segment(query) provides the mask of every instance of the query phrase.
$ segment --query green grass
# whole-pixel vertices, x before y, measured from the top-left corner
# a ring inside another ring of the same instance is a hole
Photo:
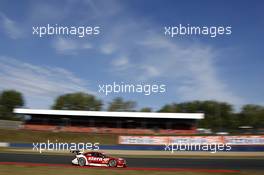
[[[81,133],[63,132],[43,131],[18,130],[6,129],[0,129],[0,142],[26,142],[30,143],[35,142],[45,142],[48,140],[55,142],[56,140],[59,142],[69,142],[67,143],[73,142],[77,143],[78,142],[91,142],[93,143],[98,142],[101,144],[117,144],[118,140],[118,134],[111,134]],[[128,135],[132,135],[134,134],[130,134]],[[121,134],[124,135],[126,134]]]
[[[104,175],[102,174],[111,175],[163,175],[211,175],[209,174],[218,175],[261,175],[264,173],[260,171],[244,171],[236,173],[216,173],[194,172],[181,172],[183,171],[176,172],[154,171],[143,171],[133,170],[117,169],[115,170],[95,168],[91,169],[85,168],[73,168],[69,167],[65,168],[59,167],[35,167],[31,166],[11,165],[0,165],[0,175],[14,174],[17,175],[27,175],[31,174],[44,175],[54,175],[52,174],[61,175],[85,175],[89,174],[96,175]]]
[[[90,174],[95,175],[145,175],[263,175],[264,172],[260,170],[244,170],[240,172],[234,173],[218,173],[212,172],[214,173],[200,172],[189,172],[181,171],[177,172],[156,171],[143,171],[135,170],[117,169],[113,170],[108,169],[92,168],[94,169],[82,168],[73,168],[69,167],[65,168],[59,167],[35,167],[31,166],[13,165],[0,165],[0,175],[10,175],[14,174],[17,175],[27,175],[31,174],[44,175],[55,175],[53,174],[60,175],[86,175]]]
[[[48,140],[55,142],[56,140],[60,142],[69,142],[67,143],[73,142],[77,143],[78,142],[91,142],[93,143],[98,142],[101,144],[117,144],[118,140],[118,134],[106,134],[86,133],[81,133],[63,132],[43,131],[18,130],[6,129],[0,129],[0,142],[26,142],[30,143],[35,142],[45,142]],[[123,134],[121,135],[125,135],[127,134]],[[128,135],[132,135],[134,134],[130,134]]]
[[[47,142],[47,140],[49,140],[55,142],[56,140],[59,142],[69,142],[67,143],[74,142],[76,143],[81,142],[91,142],[93,143],[98,142],[101,144],[117,144],[118,140],[118,136],[117,135],[109,134],[96,134],[80,133],[60,132],[52,132],[38,131],[20,130],[16,130],[0,129],[0,142],[26,142],[30,143],[35,142]]]

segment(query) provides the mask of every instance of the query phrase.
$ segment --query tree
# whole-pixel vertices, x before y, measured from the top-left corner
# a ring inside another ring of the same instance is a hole
[[[116,97],[118,98],[113,99],[113,101],[109,103],[108,110],[109,111],[135,111],[134,109],[136,106],[136,102],[132,101],[125,101],[120,97]]]
[[[248,104],[243,106],[239,117],[240,121],[240,125],[252,126],[256,128],[263,128],[264,126],[264,107],[259,105]]]
[[[97,111],[101,110],[102,106],[102,104],[101,100],[96,99],[94,96],[86,93],[80,92],[76,92],[78,93],[71,93],[59,96],[55,101],[54,105],[52,107],[53,109],[62,110],[84,110],[93,111]]]
[[[24,105],[24,102],[22,94],[20,92],[13,90],[4,90],[0,95],[0,118],[5,119],[16,119],[15,115],[13,113],[13,109],[17,107],[20,107]]]
[[[229,129],[234,128],[234,120],[236,119],[233,114],[233,109],[232,105],[229,104],[224,102],[210,101],[202,101],[201,103],[200,101],[200,106],[199,111],[205,113],[205,118],[204,120],[200,120],[198,124],[199,127],[210,128],[217,130]]]
[[[158,109],[158,112],[171,113],[175,112],[179,112],[177,108],[177,104],[175,103],[171,103],[173,104],[167,104],[163,106],[159,111]]]
[[[153,110],[151,108],[147,107],[140,109],[140,112],[151,112]]]
[[[231,114],[233,114],[233,110],[232,105],[231,105],[227,103],[214,101],[194,101],[190,102],[186,102],[182,103],[175,104],[177,103],[168,104],[162,107],[159,111],[159,112],[163,112],[194,113],[201,112],[205,114],[205,119],[199,121],[198,126],[201,127],[207,128],[211,128],[215,130],[219,130],[223,128],[224,127],[228,129],[234,127],[234,122],[236,118]]]

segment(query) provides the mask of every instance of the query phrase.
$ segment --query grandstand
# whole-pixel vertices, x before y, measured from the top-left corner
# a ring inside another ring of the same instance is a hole
[[[25,122],[23,126],[24,129],[49,131],[74,132],[101,133],[128,134],[195,134],[197,121],[204,118],[204,113],[166,113],[144,112],[115,112],[93,111],[84,111],[62,110],[52,110],[30,109],[25,109],[17,108],[13,110],[15,114],[20,115],[29,116]]]

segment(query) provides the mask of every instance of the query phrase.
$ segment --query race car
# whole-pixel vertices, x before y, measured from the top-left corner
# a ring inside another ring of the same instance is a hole
[[[87,152],[83,153],[79,151],[71,151],[71,152],[76,154],[76,157],[72,160],[72,164],[82,166],[88,165],[91,166],[95,166],[112,167],[126,167],[126,160],[122,158],[117,158],[111,157],[107,155],[100,152]]]

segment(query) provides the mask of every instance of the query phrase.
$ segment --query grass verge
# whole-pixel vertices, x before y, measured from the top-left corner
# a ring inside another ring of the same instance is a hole
[[[124,174],[129,175],[208,175],[212,174],[217,175],[222,175],[226,174],[231,175],[245,175],[249,174],[254,175],[261,175],[264,173],[260,171],[246,171],[230,173],[219,173],[199,172],[195,172],[181,171],[177,172],[173,171],[174,172],[158,171],[142,171],[136,170],[114,169],[109,169],[91,168],[93,169],[85,168],[73,168],[51,167],[37,167],[33,166],[11,165],[0,165],[0,175],[12,174],[21,175],[35,174],[42,175],[54,175],[52,174],[61,175],[88,175],[86,174],[100,175],[104,174],[111,175],[120,175]]]
[[[34,142],[45,142],[48,140],[55,142],[56,140],[62,142],[68,142],[68,143],[72,142],[76,143],[81,142],[81,143],[86,142],[91,142],[93,143],[98,142],[101,144],[117,144],[118,139],[118,135],[108,134],[100,134],[80,133],[60,132],[54,132],[36,131],[22,130],[18,130],[0,129],[0,142],[27,142],[31,143]]]

